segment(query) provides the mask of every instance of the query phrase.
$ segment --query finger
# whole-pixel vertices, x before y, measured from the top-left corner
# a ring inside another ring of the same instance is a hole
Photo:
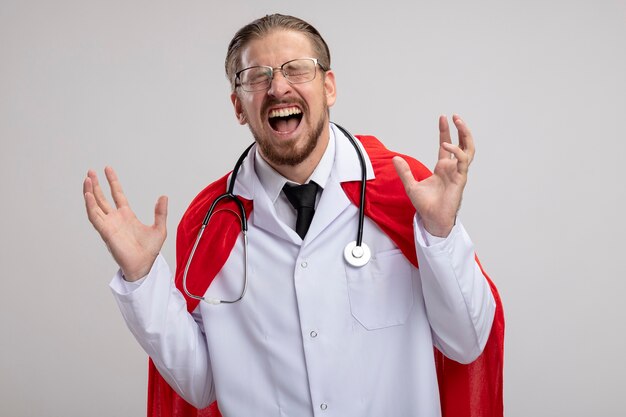
[[[439,141],[440,145],[439,150],[438,159],[450,158],[450,153],[445,150],[442,146],[443,143],[451,143],[451,139],[449,126],[447,118],[444,114],[439,117]]]
[[[128,206],[128,202],[125,196],[120,182],[114,170],[110,167],[105,167],[105,174],[111,190],[111,194],[115,204],[118,209],[125,206]]]
[[[456,145],[447,143],[443,143],[442,146],[443,147],[457,159],[457,171],[462,174],[467,174],[470,162],[469,157],[461,148]]]
[[[87,214],[89,220],[96,230],[100,233],[103,221],[105,215],[97,203],[95,196],[89,191],[84,193],[84,197]],[[91,181],[88,177],[85,182]]]
[[[96,172],[92,170],[89,170],[87,175],[91,182],[92,186],[91,190],[88,192],[92,192],[94,196],[97,203],[105,214],[111,213],[112,209],[105,196],[99,183]]]
[[[83,184],[83,195],[88,192],[92,193],[93,195],[93,184],[91,179],[89,176],[91,169],[88,173],[87,177],[84,179]]]
[[[392,160],[394,167],[404,186],[407,193],[416,181],[413,175],[407,162],[401,157],[395,156]]]
[[[165,196],[161,196],[157,201],[155,208],[155,218],[154,225],[157,229],[166,230],[166,224],[168,208],[168,198]]]
[[[453,121],[458,131],[459,141],[459,146],[468,156],[468,164],[471,164],[474,158],[475,152],[475,147],[473,137],[469,128],[466,124],[461,117],[455,114],[453,117]]]

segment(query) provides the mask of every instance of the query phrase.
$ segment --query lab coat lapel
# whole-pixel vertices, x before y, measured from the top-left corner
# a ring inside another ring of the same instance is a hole
[[[300,237],[292,230],[277,218],[274,207],[269,197],[266,193],[254,169],[254,159],[256,156],[256,144],[249,152],[248,156],[244,161],[237,177],[234,193],[244,198],[253,200],[254,204],[254,209],[250,217],[250,224],[255,227],[271,233],[277,237],[298,244],[302,243]]]
[[[299,245],[301,240],[298,234],[277,218],[275,208],[255,174],[254,194],[253,198],[254,204],[254,210],[251,216],[251,221],[254,226],[276,236],[277,237]]]
[[[313,240],[335,219],[348,207],[351,205],[350,201],[343,190],[338,180],[331,173],[331,175],[324,189],[317,207],[310,227],[305,237],[305,243]]]

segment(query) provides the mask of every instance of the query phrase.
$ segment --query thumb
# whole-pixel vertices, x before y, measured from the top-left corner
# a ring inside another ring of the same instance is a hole
[[[404,186],[407,191],[410,189],[415,180],[408,164],[402,157],[394,156],[392,160],[394,167]]]
[[[168,200],[167,196],[160,196],[157,201],[155,208],[155,218],[154,225],[157,229],[161,229],[166,230],[166,223],[168,207]]]

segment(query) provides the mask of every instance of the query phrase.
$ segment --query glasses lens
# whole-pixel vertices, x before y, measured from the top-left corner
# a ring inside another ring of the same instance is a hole
[[[258,66],[245,69],[238,73],[239,82],[244,91],[250,92],[254,92],[268,89],[271,85],[273,74],[273,68],[265,66]],[[313,80],[316,75],[316,60],[309,58],[303,58],[290,61],[282,65],[280,70],[289,83],[294,84],[305,83]]]
[[[246,91],[250,92],[263,90],[268,88],[270,84],[271,80],[272,72],[269,68],[265,67],[253,67],[244,70],[239,73],[239,78],[242,88]]]
[[[298,59],[287,62],[282,67],[283,75],[287,78],[290,83],[295,84],[308,82],[314,80],[316,73],[316,65],[314,59]]]

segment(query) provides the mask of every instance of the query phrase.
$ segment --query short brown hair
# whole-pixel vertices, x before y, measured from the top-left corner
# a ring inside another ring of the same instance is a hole
[[[241,63],[241,51],[252,39],[259,39],[273,31],[279,29],[290,30],[300,32],[304,34],[311,40],[318,59],[321,66],[326,70],[330,69],[330,65],[331,61],[329,48],[319,32],[310,24],[298,18],[292,16],[277,14],[273,14],[259,18],[243,27],[235,34],[229,45],[225,62],[225,72],[233,90],[235,89],[235,73],[240,69]]]

